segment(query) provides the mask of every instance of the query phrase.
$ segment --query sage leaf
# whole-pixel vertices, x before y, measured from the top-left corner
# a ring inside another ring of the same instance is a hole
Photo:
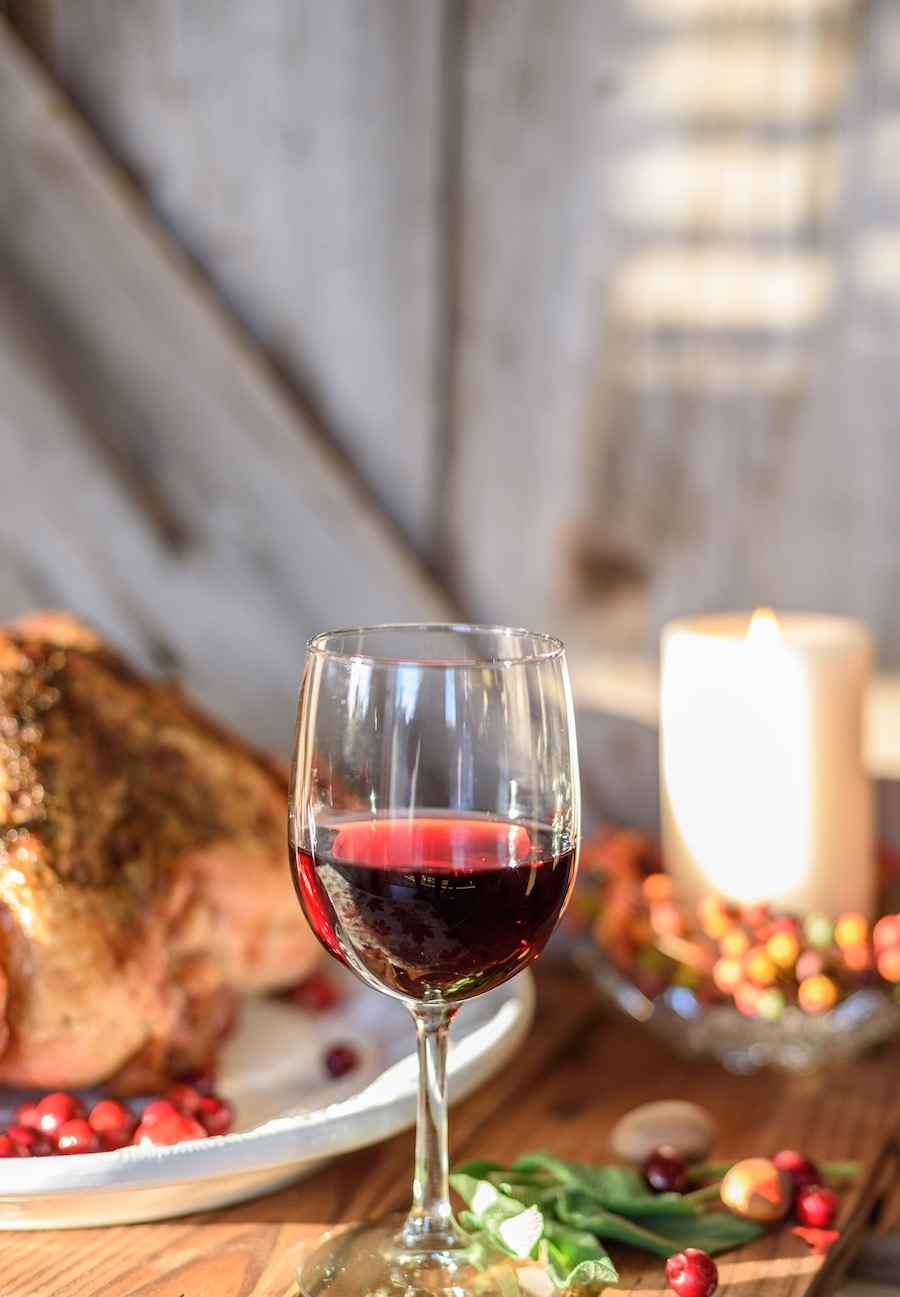
[[[534,1253],[544,1231],[544,1217],[536,1205],[523,1206],[521,1202],[502,1193],[491,1183],[463,1173],[456,1173],[450,1177],[450,1184],[469,1206],[471,1216],[478,1230],[482,1230],[503,1247],[509,1255],[524,1259]]]
[[[534,1153],[518,1158],[511,1169],[516,1173],[540,1170],[553,1176],[559,1183],[575,1186],[610,1210],[630,1215],[653,1214],[663,1210],[674,1213],[695,1214],[698,1208],[678,1193],[656,1193],[650,1189],[641,1173],[635,1168],[615,1165],[601,1166],[559,1158],[547,1153]]]
[[[561,1287],[599,1283],[615,1283],[618,1279],[618,1272],[606,1250],[594,1235],[586,1231],[575,1230],[556,1221],[548,1220],[545,1227],[548,1264],[554,1278]]]

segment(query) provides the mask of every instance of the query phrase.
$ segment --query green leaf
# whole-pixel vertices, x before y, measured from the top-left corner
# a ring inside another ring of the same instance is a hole
[[[596,1205],[589,1211],[574,1208],[565,1196],[560,1197],[557,1207],[558,1218],[571,1227],[589,1232],[599,1238],[616,1241],[666,1257],[673,1251],[669,1240],[624,1216]]]
[[[534,1252],[544,1230],[544,1217],[536,1205],[523,1206],[521,1202],[502,1193],[487,1180],[480,1180],[465,1173],[455,1173],[450,1178],[451,1185],[468,1204],[476,1229],[484,1231],[505,1249],[508,1254],[518,1258],[526,1258]]]
[[[547,1153],[533,1153],[517,1159],[512,1168],[517,1178],[519,1173],[541,1171],[552,1176],[558,1183],[576,1187],[610,1210],[629,1215],[657,1214],[662,1208],[673,1213],[695,1214],[698,1208],[678,1193],[659,1194],[652,1191],[637,1168],[613,1165],[601,1166],[559,1158]]]
[[[533,1257],[558,1288],[615,1283],[618,1276],[602,1240],[613,1241],[650,1252],[664,1259],[683,1247],[697,1247],[713,1255],[742,1246],[763,1234],[765,1227],[722,1211],[704,1211],[706,1200],[715,1197],[715,1185],[686,1194],[653,1194],[638,1169],[614,1165],[599,1166],[561,1158],[545,1152],[523,1154],[509,1168],[489,1159],[477,1159],[456,1167],[450,1184],[469,1206],[459,1217],[480,1255],[495,1266],[503,1256],[523,1261]]]
[[[690,1220],[680,1216],[662,1215],[656,1218],[648,1218],[643,1222],[651,1229],[669,1242],[670,1248],[673,1243],[679,1250],[684,1247],[695,1247],[714,1255],[742,1246],[761,1236],[766,1231],[764,1226],[733,1215],[726,1211],[704,1213]]]
[[[473,1159],[460,1164],[454,1168],[454,1175],[459,1176],[464,1175],[476,1180],[489,1180],[494,1173],[508,1175],[508,1170],[499,1163],[490,1159]]]
[[[605,1248],[594,1235],[586,1231],[576,1230],[549,1219],[544,1227],[549,1266],[554,1279],[563,1288],[574,1284],[615,1283],[618,1279],[618,1273]]]

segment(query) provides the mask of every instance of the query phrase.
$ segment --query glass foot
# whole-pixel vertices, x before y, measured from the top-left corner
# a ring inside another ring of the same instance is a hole
[[[297,1269],[297,1281],[303,1297],[517,1297],[520,1291],[515,1264],[502,1262],[485,1270],[474,1264],[465,1245],[426,1252],[413,1251],[404,1244],[400,1234],[405,1217],[384,1221],[366,1221],[323,1235]]]

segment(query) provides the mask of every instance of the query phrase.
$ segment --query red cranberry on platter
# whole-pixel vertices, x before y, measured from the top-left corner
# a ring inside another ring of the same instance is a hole
[[[64,1155],[101,1152],[101,1140],[99,1135],[82,1116],[70,1119],[59,1126],[56,1132],[56,1153]]]
[[[325,1066],[331,1077],[338,1078],[345,1075],[357,1067],[359,1063],[359,1057],[357,1052],[351,1045],[339,1044],[330,1048],[325,1056]]]

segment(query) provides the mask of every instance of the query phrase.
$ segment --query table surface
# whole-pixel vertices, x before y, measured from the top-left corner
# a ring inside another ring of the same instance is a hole
[[[835,1292],[840,1276],[869,1233],[900,1228],[900,1038],[882,1051],[804,1078],[762,1072],[750,1077],[731,1076],[715,1064],[676,1058],[641,1026],[602,1006],[580,974],[541,963],[537,968],[538,1006],[532,1030],[512,1062],[470,1097],[452,1107],[450,1120],[452,1160],[481,1155],[508,1161],[522,1151],[541,1148],[584,1160],[609,1161],[606,1143],[611,1124],[634,1104],[662,1098],[689,1098],[707,1107],[717,1124],[716,1158],[742,1157],[791,1146],[823,1160],[861,1159],[862,1174],[842,1196],[840,1241],[826,1257],[818,1257],[784,1225],[749,1247],[719,1259],[720,1293],[752,1297],[821,1297]],[[412,1131],[343,1157],[314,1175],[276,1193],[228,1209],[144,1225],[0,1235],[0,1291],[8,1297],[294,1297],[297,1260],[324,1226],[404,1208],[409,1197],[413,1151]],[[621,1291],[659,1297],[667,1291],[660,1259],[620,1250]]]

